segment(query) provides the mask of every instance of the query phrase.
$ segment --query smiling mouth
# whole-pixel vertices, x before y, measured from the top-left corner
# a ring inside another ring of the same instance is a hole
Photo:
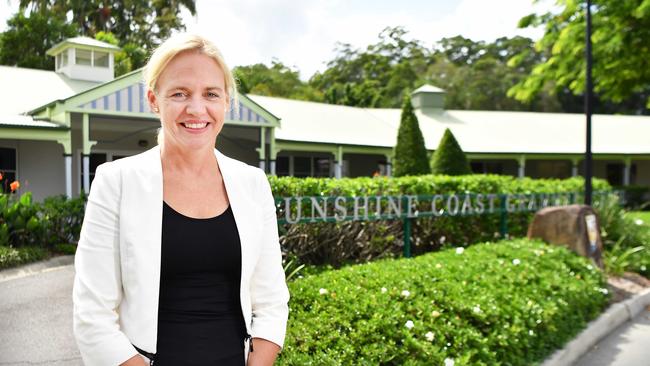
[[[206,122],[202,122],[198,123],[181,123],[181,125],[182,125],[186,128],[194,130],[199,130],[205,128],[210,123]]]

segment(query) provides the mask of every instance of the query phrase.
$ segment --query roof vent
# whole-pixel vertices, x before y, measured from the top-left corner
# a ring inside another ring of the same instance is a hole
[[[55,57],[55,72],[64,74],[71,79],[99,82],[106,82],[114,79],[114,53],[120,51],[119,47],[87,37],[76,37],[62,41],[47,51],[47,55]]]
[[[444,107],[444,100],[445,92],[444,90],[431,85],[426,84],[412,92],[412,104],[415,109],[438,109],[442,110]]]

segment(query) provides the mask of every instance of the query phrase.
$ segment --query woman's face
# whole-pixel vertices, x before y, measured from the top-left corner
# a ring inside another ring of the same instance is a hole
[[[201,53],[189,51],[180,53],[171,60],[158,78],[155,92],[148,90],[148,98],[153,110],[157,110],[161,120],[164,136],[163,140],[166,145],[170,144],[182,149],[193,150],[209,147],[214,148],[216,138],[222,128],[229,100],[225,88],[224,73],[213,59]]]

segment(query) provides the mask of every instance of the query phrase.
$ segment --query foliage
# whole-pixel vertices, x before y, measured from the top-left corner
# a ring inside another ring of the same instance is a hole
[[[471,174],[471,169],[468,161],[463,151],[451,131],[447,128],[444,133],[439,145],[432,156],[431,163],[431,170],[432,174],[461,175]]]
[[[64,243],[60,243],[55,245],[54,246],[54,252],[66,255],[73,255],[76,253],[77,245],[75,244]]]
[[[108,2],[99,0],[83,1],[43,0],[20,0],[18,12],[7,22],[9,28],[0,35],[0,64],[49,70],[54,70],[54,59],[44,52],[66,38],[82,35],[101,40],[121,47],[122,51],[116,54],[115,65],[116,77],[144,66],[147,54],[175,31],[185,29],[180,16],[181,9],[188,9],[192,15],[196,14],[195,0],[165,1],[151,0],[117,1]],[[68,23],[67,16],[70,12],[72,21]]]
[[[462,252],[450,250],[427,254],[413,259],[385,260],[325,272],[290,282],[290,321],[284,349],[278,360],[278,365],[346,365],[350,364],[399,365],[442,365],[445,358],[453,359],[457,365],[528,365],[542,360],[569,340],[603,309],[608,299],[604,276],[586,260],[563,248],[524,240],[478,244]]]
[[[270,68],[260,63],[248,66],[239,66],[234,68],[233,71],[239,83],[239,91],[246,94],[254,94],[268,96],[284,97],[292,99],[313,100],[322,100],[322,95],[310,86],[300,80],[298,71],[292,69],[278,61],[274,60]]]
[[[42,221],[38,215],[38,209],[36,205],[32,204],[32,199],[31,192],[26,192],[21,195],[19,199],[13,199],[8,195],[0,194],[0,246],[12,246],[16,247],[25,246],[38,246],[42,245],[46,230],[46,223]]]
[[[405,90],[414,89],[420,76],[424,74],[428,66],[432,62],[428,50],[422,46],[421,42],[416,40],[406,40],[405,36],[408,32],[402,27],[387,27],[379,35],[379,42],[368,46],[363,50],[353,49],[350,44],[340,43],[336,48],[337,56],[327,64],[328,68],[322,73],[316,73],[310,80],[309,84],[323,93],[327,102],[333,104],[339,104],[363,107],[398,107],[403,99]]]
[[[478,193],[501,193],[505,194],[579,192],[584,188],[584,179],[572,178],[566,180],[518,178],[496,175],[441,176],[428,175],[394,178],[344,178],[340,179],[316,178],[269,177],[274,196],[279,197],[400,195],[401,194],[418,195]],[[348,221],[337,223],[312,223],[285,225],[281,227],[281,243],[284,250],[297,256],[303,264],[328,264],[336,266],[351,262],[364,262],[372,259],[399,256],[403,249],[403,224],[400,220],[383,221]],[[444,245],[466,246],[478,242],[499,238],[500,215],[496,213],[479,216],[463,216],[424,218],[413,219],[412,238],[412,251],[415,255],[439,249]],[[532,213],[512,213],[507,216],[508,234],[521,237],[526,234]],[[594,191],[605,191],[611,189],[605,180],[593,179]],[[431,209],[430,203],[422,202],[422,211]]]
[[[614,187],[617,191],[621,191],[623,195],[623,199],[625,208],[630,209],[650,209],[650,186],[644,185],[629,185],[625,186],[618,186]]]
[[[424,139],[420,129],[418,120],[413,110],[410,94],[405,93],[402,105],[401,119],[397,137],[397,142],[394,149],[393,158],[393,176],[417,175],[426,174],[430,172]]]
[[[592,8],[592,41],[594,90],[601,100],[620,103],[630,99],[633,105],[628,105],[628,113],[647,113],[650,108],[650,66],[647,55],[650,51],[650,2],[646,0],[598,0]],[[544,26],[545,34],[537,43],[538,50],[548,56],[536,64],[529,76],[510,89],[509,95],[523,101],[528,101],[550,86],[555,91],[566,89],[577,95],[584,93],[586,75],[585,71],[586,5],[585,1],[561,0],[557,2],[562,8],[560,13],[531,14],[521,19],[519,26],[524,28],[530,26]],[[512,58],[511,65],[518,66],[524,54]]]
[[[0,269],[3,269],[20,265],[44,259],[48,256],[48,252],[44,248],[38,247],[26,247],[14,248],[10,246],[6,246],[0,245]]]
[[[54,70],[54,58],[46,55],[47,50],[65,39],[76,35],[76,28],[67,22],[64,14],[55,13],[46,9],[43,12],[26,16],[20,11],[7,20],[7,30],[0,34],[0,64],[5,65],[48,70]]]
[[[628,214],[618,203],[618,197],[613,195],[606,204],[596,209],[599,216],[600,223],[605,255],[604,258],[607,270],[615,274],[624,271],[629,271],[636,272],[645,276],[650,276],[650,221],[646,222],[641,219]]]
[[[43,202],[37,206],[40,218],[45,224],[45,230],[46,234],[44,239],[47,246],[51,247],[62,243],[67,244],[75,244],[78,242],[85,209],[86,196],[82,194],[80,197],[69,199],[64,195],[54,196],[46,198]]]
[[[171,2],[167,1],[149,0],[114,1],[108,2],[101,0],[79,1],[55,0],[20,0],[19,11],[29,10],[31,14],[42,14],[49,11],[63,15],[70,12],[72,16],[72,22],[77,28],[77,33],[93,38],[99,31],[112,32],[122,45],[134,43],[149,51],[170,36],[174,30],[185,30],[180,14],[182,8],[187,9],[192,15],[196,14],[195,0],[180,0]]]

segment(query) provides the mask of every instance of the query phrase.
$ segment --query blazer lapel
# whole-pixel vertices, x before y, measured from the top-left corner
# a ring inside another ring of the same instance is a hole
[[[241,244],[242,268],[242,277],[247,278],[252,268],[250,268],[252,259],[251,246],[254,242],[254,228],[251,220],[255,217],[255,213],[251,211],[252,208],[249,201],[253,192],[246,192],[244,188],[248,186],[245,182],[246,177],[246,172],[235,163],[215,149],[215,153],[222,176],[239,235]]]

